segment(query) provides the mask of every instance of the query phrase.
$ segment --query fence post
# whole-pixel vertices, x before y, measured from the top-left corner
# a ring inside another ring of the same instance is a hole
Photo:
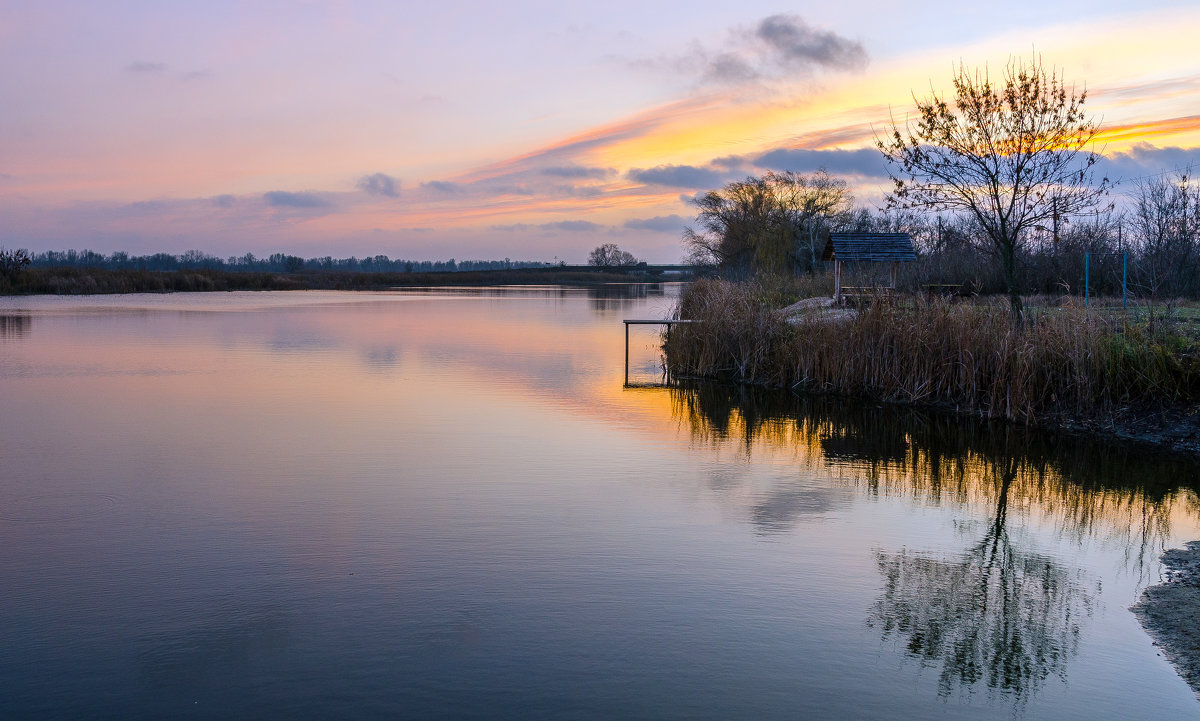
[[[1127,252],[1123,252],[1122,284],[1122,288],[1123,310],[1127,310]]]
[[[1090,296],[1090,253],[1085,251],[1085,308],[1089,306]]]

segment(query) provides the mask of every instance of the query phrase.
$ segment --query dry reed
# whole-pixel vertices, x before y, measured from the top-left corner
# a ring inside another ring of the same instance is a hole
[[[738,381],[948,408],[986,416],[1035,423],[1053,415],[1089,418],[1131,406],[1190,403],[1200,398],[1200,345],[1167,327],[1133,323],[1127,319],[1069,307],[1042,313],[1016,324],[1004,305],[953,303],[938,299],[906,298],[899,301],[879,299],[858,310],[841,314],[814,312],[787,319],[776,308],[773,290],[755,282],[736,283],[711,278],[691,285],[682,296],[677,315],[703,322],[675,327],[665,340],[668,368],[675,376],[718,377]]]

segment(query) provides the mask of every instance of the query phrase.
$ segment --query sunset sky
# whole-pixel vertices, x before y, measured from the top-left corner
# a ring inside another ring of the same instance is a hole
[[[871,139],[912,109],[912,96],[944,89],[957,62],[998,71],[1009,57],[1038,55],[1089,94],[1087,107],[1102,123],[1103,173],[1129,179],[1200,163],[1200,9],[1194,1],[1018,0],[1008,3],[926,2],[903,4],[856,0],[835,3],[611,1],[602,5],[534,0],[499,3],[433,2],[36,2],[0,0],[0,247],[142,252],[201,250],[215,254],[386,255],[410,259],[512,259],[581,261],[599,243],[613,242],[652,262],[678,262],[681,231],[695,213],[687,201],[698,192],[765,170],[828,170],[849,180],[861,204],[877,204],[886,186],[886,168]]]

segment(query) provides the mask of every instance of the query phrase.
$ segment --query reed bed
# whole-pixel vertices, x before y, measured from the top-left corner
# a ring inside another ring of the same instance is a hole
[[[1070,307],[1031,315],[1019,324],[1001,303],[959,303],[925,298],[878,299],[856,310],[817,309],[788,318],[778,311],[776,292],[758,282],[736,283],[708,278],[691,285],[681,298],[677,316],[702,322],[674,327],[664,341],[669,371],[677,377],[709,377],[817,392],[853,395],[877,400],[943,407],[987,417],[1037,423],[1052,417],[1094,418],[1132,407],[1191,404],[1200,399],[1200,346],[1195,339],[1163,324],[1138,323],[1128,318]]]

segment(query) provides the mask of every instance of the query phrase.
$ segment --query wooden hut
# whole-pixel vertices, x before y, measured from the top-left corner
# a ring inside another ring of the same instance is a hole
[[[895,290],[899,262],[913,262],[916,258],[909,233],[831,233],[823,251],[822,260],[834,262],[834,301],[840,303],[846,294],[861,294],[878,290],[883,286],[855,287],[843,286],[843,263],[889,263],[889,290]]]

